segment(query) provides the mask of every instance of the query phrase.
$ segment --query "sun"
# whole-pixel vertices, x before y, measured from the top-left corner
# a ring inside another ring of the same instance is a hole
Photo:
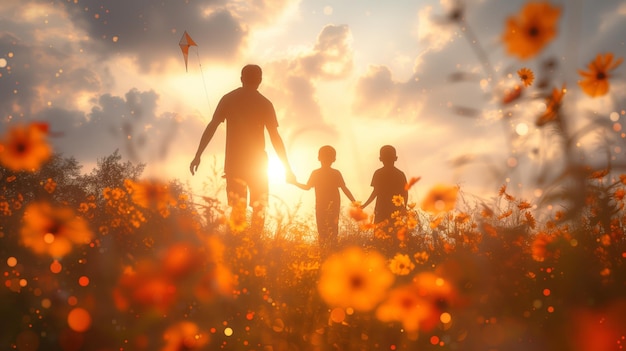
[[[268,162],[267,173],[269,182],[274,183],[285,183],[285,169],[282,163],[279,158],[275,155],[268,155]]]

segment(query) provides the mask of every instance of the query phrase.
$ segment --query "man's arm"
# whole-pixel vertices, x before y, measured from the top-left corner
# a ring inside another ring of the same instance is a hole
[[[215,119],[212,119],[205,129],[203,133],[195,156],[190,165],[190,171],[193,176],[197,170],[200,163],[201,155],[211,140],[215,133],[218,127],[221,122]]]
[[[288,160],[286,150],[282,139],[278,132],[278,129],[275,127],[271,128],[269,127],[267,128],[270,138],[271,142],[276,153],[279,158],[283,164],[286,171],[286,181],[293,184],[297,181]]]

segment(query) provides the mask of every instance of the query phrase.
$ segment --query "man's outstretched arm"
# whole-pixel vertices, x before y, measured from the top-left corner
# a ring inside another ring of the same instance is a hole
[[[220,122],[214,119],[206,127],[203,133],[197,150],[195,156],[190,165],[190,171],[193,176],[197,170],[200,163],[201,157],[202,154],[214,135]]]
[[[283,164],[286,171],[286,181],[293,184],[297,181],[288,160],[286,150],[282,138],[279,134],[277,128],[268,128],[268,133],[270,137],[271,142],[276,153],[279,158]]]

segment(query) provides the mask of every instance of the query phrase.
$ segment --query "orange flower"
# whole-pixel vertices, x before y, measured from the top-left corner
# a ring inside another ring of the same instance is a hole
[[[402,323],[402,327],[409,333],[418,331],[420,328],[420,322],[427,318],[431,313],[430,309],[432,306],[425,300],[417,295],[416,288],[413,284],[409,284],[398,287],[390,291],[389,296],[376,310],[376,317],[383,322],[390,322],[397,321]]]
[[[511,90],[507,89],[505,90],[505,94],[502,101],[503,104],[508,104],[516,100],[520,97],[522,92],[522,88],[518,85],[515,85]]]
[[[35,253],[42,254],[48,254],[53,257],[58,258],[62,257],[69,253],[72,249],[73,244],[88,244],[92,238],[93,234],[89,229],[86,221],[82,218],[75,215],[74,211],[69,208],[63,207],[53,207],[50,203],[44,202],[37,202],[29,204],[24,213],[24,224],[21,231],[21,241],[24,246],[32,249]]]
[[[456,204],[456,200],[459,188],[458,186],[436,185],[429,192],[426,197],[423,201],[421,206],[423,210],[433,213],[439,213],[449,211],[454,209]]]
[[[349,214],[351,218],[358,222],[360,222],[368,219],[369,218],[368,214],[365,213],[362,208],[360,202],[353,202],[349,210]]]
[[[414,277],[412,283],[408,285],[401,286],[390,291],[389,296],[377,309],[376,313],[376,317],[383,322],[400,321],[407,332],[414,332],[420,330],[424,330],[429,331],[435,328],[439,323],[441,314],[447,309],[456,303],[456,293],[451,284],[444,279],[435,274],[428,272],[423,272]]]
[[[166,344],[160,351],[196,350],[202,350],[210,340],[208,333],[201,331],[196,323],[188,321],[181,321],[171,326],[164,331],[163,338]]]
[[[175,206],[175,200],[169,190],[168,185],[156,180],[147,180],[136,182],[126,178],[125,185],[129,192],[134,203],[144,208],[158,210],[163,217],[167,217],[169,214],[169,206]]]
[[[405,190],[407,191],[416,183],[422,178],[420,177],[411,177],[409,181],[405,184]]]
[[[555,252],[555,248],[553,244],[554,238],[551,236],[542,232],[540,232],[535,238],[531,246],[531,253],[534,260],[539,262],[543,262],[547,258],[549,258],[553,256]]]
[[[516,17],[508,17],[503,39],[507,47],[507,52],[512,55],[515,55],[522,59],[528,59],[540,52],[557,34],[557,22],[560,16],[561,10],[559,7],[553,6],[547,1],[540,2],[529,2],[523,8],[520,14]]]
[[[136,267],[126,266],[124,270],[112,292],[115,305],[118,310],[125,311],[132,307],[135,308],[139,307],[148,309],[153,308],[162,312],[166,312],[169,307],[177,300],[178,294],[178,290],[176,284],[170,279],[160,274],[159,268],[154,262],[147,260],[143,260],[136,263]]]
[[[367,252],[358,247],[351,247],[329,257],[322,265],[320,279],[318,283],[318,290],[323,300],[328,304],[335,307],[353,308],[358,311],[370,311],[383,299],[394,280],[394,276],[388,268],[386,259],[379,253],[375,251]]]
[[[517,73],[520,79],[526,88],[527,87],[533,84],[534,79],[534,75],[533,71],[529,69],[524,67],[517,71]]]
[[[598,54],[595,59],[588,64],[588,71],[578,70],[583,79],[578,82],[579,85],[586,94],[592,97],[598,97],[607,94],[609,90],[609,81],[610,76],[609,72],[618,67],[622,62],[624,58],[619,58],[614,61],[614,57],[612,53]]]
[[[399,275],[407,275],[416,267],[407,254],[396,254],[393,259],[390,260],[389,267],[392,273]]]
[[[567,91],[564,84],[561,89],[554,88],[551,95],[547,98],[546,103],[547,106],[545,112],[537,119],[536,124],[539,127],[557,119],[559,115],[563,97]]]
[[[48,126],[44,123],[31,123],[26,126],[16,126],[9,130],[7,134],[0,141],[0,164],[14,171],[37,171],[41,166],[51,155],[51,148],[45,139],[48,132]]]
[[[404,197],[401,195],[394,195],[392,198],[392,204],[393,202],[394,206],[399,207],[404,205],[405,201]]]

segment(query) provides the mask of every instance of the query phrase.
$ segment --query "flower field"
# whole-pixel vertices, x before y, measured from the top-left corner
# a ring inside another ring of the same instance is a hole
[[[534,196],[521,195],[506,179],[488,189],[491,196],[476,196],[455,183],[434,186],[419,199],[394,197],[394,205],[408,209],[396,212],[390,222],[372,223],[372,215],[353,203],[341,213],[339,240],[331,252],[320,252],[314,222],[285,213],[269,220],[264,231],[250,230],[247,218],[233,216],[221,197],[196,194],[179,181],[143,177],[144,164],[125,161],[117,152],[98,160],[95,168],[86,174],[77,160],[54,152],[46,122],[4,123],[6,130],[0,137],[0,319],[0,350],[122,351],[243,350],[267,351],[398,350],[464,350],[609,351],[626,349],[626,163],[623,158],[625,106],[607,120],[584,122],[568,95],[568,85],[550,75],[557,63],[548,60],[536,63],[541,69],[533,70],[522,64],[495,85],[490,102],[498,105],[502,124],[510,128],[514,116],[527,104],[541,103],[546,107],[532,116],[535,127],[549,142],[535,154],[543,161],[534,187],[542,190]],[[554,37],[562,8],[547,2],[530,2],[505,21],[504,45],[508,55],[530,63]],[[587,100],[610,94],[623,58],[600,52],[579,73],[578,85]],[[600,160],[580,157],[581,139],[599,130],[608,156]],[[475,45],[487,81],[499,81],[484,51]],[[460,25],[472,37],[460,7],[446,16],[447,25]],[[481,118],[475,108],[459,107],[465,116]],[[405,186],[408,191],[421,180],[421,175],[414,175]]]

